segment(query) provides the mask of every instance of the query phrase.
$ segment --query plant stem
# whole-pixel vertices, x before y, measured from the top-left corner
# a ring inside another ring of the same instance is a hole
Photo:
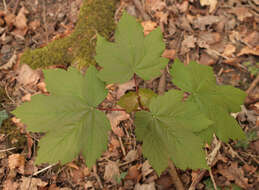
[[[134,77],[134,82],[136,87],[136,91],[138,103],[140,108],[142,109],[140,110],[147,110],[142,106],[141,101],[139,94],[139,88],[136,78],[136,74],[134,74],[133,79]]]
[[[169,172],[172,178],[174,184],[177,190],[185,190],[185,189],[179,177],[178,176],[176,169],[174,165],[170,159],[169,161]]]
[[[98,108],[100,107],[96,108],[99,110],[108,111],[127,111],[125,109],[113,108]]]

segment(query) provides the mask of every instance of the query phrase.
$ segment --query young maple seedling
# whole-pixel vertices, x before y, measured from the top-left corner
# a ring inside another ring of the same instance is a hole
[[[46,132],[45,136],[40,141],[38,154],[36,160],[37,164],[45,162],[56,164],[59,160],[62,164],[72,161],[78,154],[82,154],[88,167],[91,168],[106,149],[108,141],[108,132],[111,128],[109,121],[103,111],[110,109],[99,107],[100,103],[106,98],[108,92],[105,88],[105,84],[116,83],[124,83],[137,76],[145,80],[149,80],[159,76],[169,60],[160,56],[165,48],[161,31],[157,28],[144,38],[142,25],[133,17],[124,13],[118,24],[115,34],[115,42],[109,42],[101,36],[97,35],[96,61],[103,68],[99,71],[93,66],[89,66],[85,75],[81,75],[77,69],[71,67],[67,70],[44,70],[45,80],[50,96],[42,95],[34,95],[31,101],[23,104],[12,113],[18,117],[26,124],[29,131],[36,132]],[[163,95],[158,95],[151,90],[137,87],[136,91],[125,94],[117,103],[128,112],[135,112],[134,120],[136,139],[143,142],[143,154],[149,161],[151,165],[159,175],[168,165],[168,160],[173,161],[176,166],[182,169],[208,168],[203,148],[205,143],[210,143],[214,133],[221,140],[226,142],[230,139],[245,139],[244,133],[230,113],[240,111],[240,106],[243,102],[246,94],[242,91],[231,86],[217,85],[213,71],[211,67],[191,62],[186,66],[176,59],[170,71],[173,78],[172,82],[182,90],[171,89]],[[190,94],[187,99],[183,101],[184,91]]]

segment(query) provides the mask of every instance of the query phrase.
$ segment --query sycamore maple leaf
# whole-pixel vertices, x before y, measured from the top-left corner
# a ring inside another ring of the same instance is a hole
[[[104,113],[95,108],[103,101],[107,94],[104,83],[97,78],[97,70],[92,66],[90,66],[87,71],[85,76],[81,75],[75,68],[71,68],[67,71],[61,70],[44,70],[44,74],[46,78],[47,87],[50,93],[50,96],[42,95],[33,96],[31,101],[23,104],[14,111],[13,114],[20,118],[26,124],[29,131],[36,132],[46,132],[46,134],[40,141],[38,155],[36,159],[36,163],[44,163],[42,162],[55,163],[61,160],[61,163],[66,163],[72,161],[80,152],[84,156],[87,166],[91,167],[106,148],[108,140],[108,130],[110,130],[110,124]]]
[[[217,85],[215,76],[211,67],[199,64],[195,62],[191,62],[186,66],[178,60],[176,60],[173,65],[171,70],[171,74],[173,77],[173,83],[179,87],[184,91],[191,93],[187,101],[195,104],[199,109],[203,113],[211,120],[214,122],[209,128],[198,133],[206,142],[211,142],[214,132],[222,141],[226,142],[230,139],[241,139],[245,138],[245,134],[235,120],[230,114],[232,112],[237,112],[241,109],[240,105],[242,105],[247,94],[243,91],[228,85]]]
[[[122,83],[126,82],[131,79],[134,73],[141,77],[145,80],[149,80],[153,78],[157,77],[161,74],[160,70],[164,68],[169,60],[160,56],[165,48],[165,45],[163,41],[162,33],[159,28],[152,31],[148,36],[144,37],[143,29],[140,23],[137,22],[135,18],[125,13],[124,13],[117,26],[115,33],[115,43],[108,42],[102,37],[98,35],[97,38],[96,54],[95,58],[98,64],[103,67],[99,74],[100,79],[109,83]]]
[[[203,149],[203,144],[202,139],[195,135],[195,133],[206,129],[212,122],[208,119],[191,103],[182,102],[183,92],[171,90],[164,95],[152,98],[149,106],[150,112],[144,111],[137,112],[135,116],[136,134],[137,139],[143,141],[143,154],[149,161],[152,166],[160,176],[160,174],[168,165],[169,158],[174,162],[176,166],[182,169],[190,168],[194,169],[207,167],[205,159],[205,155]]]

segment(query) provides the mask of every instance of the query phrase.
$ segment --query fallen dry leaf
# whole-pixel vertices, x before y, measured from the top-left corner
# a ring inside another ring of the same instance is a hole
[[[84,186],[85,189],[94,189],[94,186],[92,181],[87,181]]]
[[[34,70],[33,70],[26,64],[22,64],[22,65],[18,71],[18,75],[17,79],[18,83],[23,85],[25,86],[31,84],[36,84],[40,78],[40,76],[38,72]]]
[[[154,12],[159,11],[165,8],[166,6],[165,2],[161,0],[146,0],[145,3],[145,5],[144,6],[146,11],[150,13]]]
[[[21,179],[22,181],[20,185],[20,189],[25,190],[38,190],[38,187],[42,187],[41,188],[46,186],[48,183],[41,180],[42,179],[37,178],[25,177],[23,175]]]
[[[201,30],[205,30],[205,26],[214,24],[219,22],[222,19],[218,16],[209,15],[207,16],[199,16],[195,19],[193,19],[193,22],[192,22],[195,28],[200,28]]]
[[[258,46],[254,48],[245,47],[242,49],[241,50],[237,55],[238,56],[247,55],[245,54],[250,54],[254,55],[259,56],[259,46]]]
[[[14,190],[18,189],[19,184],[17,182],[13,182],[11,179],[7,179],[3,184],[3,190]]]
[[[83,181],[85,176],[84,177],[84,172],[82,170],[78,169],[72,169],[70,173],[72,180],[73,184],[79,184]]]
[[[17,29],[22,29],[27,28],[27,20],[26,15],[29,13],[27,9],[24,8],[26,7],[22,7],[19,11],[18,15],[16,16],[14,25],[15,25]]]
[[[142,176],[145,180],[146,176],[147,176],[153,172],[154,171],[148,161],[147,159],[143,164],[141,169],[142,175]]]
[[[243,40],[242,41],[246,44],[252,47],[256,47],[257,44],[258,46],[259,38],[259,32],[255,31],[253,31],[253,32],[245,36]]]
[[[201,32],[199,36],[200,39],[204,41],[208,44],[211,45],[221,41],[221,37],[220,33],[216,32]]]
[[[26,162],[24,172],[25,175],[31,175],[38,171],[38,169],[35,165],[33,160],[30,160]]]
[[[138,157],[138,152],[135,150],[130,150],[127,154],[125,158],[125,161],[130,162],[132,162],[138,159],[139,155]]]
[[[212,65],[216,63],[215,59],[211,57],[211,56],[204,52],[203,52],[200,57],[199,64],[208,65]]]
[[[161,187],[163,188],[161,189],[171,189],[169,188],[173,185],[172,178],[168,175],[162,175],[156,180],[156,184],[157,184]]]
[[[235,181],[236,184],[241,187],[245,189],[247,189],[251,187],[250,183],[249,185],[248,183],[248,179],[244,177],[244,170],[243,172],[242,168],[238,167],[238,163],[233,161],[229,167],[222,164],[218,164],[217,172],[224,176],[229,181]]]
[[[149,33],[157,27],[157,23],[154,22],[149,20],[150,21],[145,21],[141,22],[141,24],[143,27],[144,32],[144,36],[148,35]]]
[[[182,3],[177,6],[181,13],[182,12],[183,13],[187,11],[188,10],[189,2],[187,1],[183,1]]]
[[[31,101],[31,95],[32,94],[28,93],[26,94],[21,98],[22,102],[27,102]]]
[[[47,190],[60,190],[60,188],[55,185],[57,184],[51,184],[48,188]]]
[[[243,167],[244,170],[248,173],[250,174],[248,175],[251,175],[256,172],[256,171],[258,168],[251,165],[245,164]]]
[[[33,31],[35,31],[40,25],[40,20],[33,20],[35,21],[31,21],[29,24],[29,28]]]
[[[16,168],[17,168],[19,173],[22,174],[24,174],[24,170],[25,160],[24,156],[20,154],[13,154],[9,156],[8,159],[8,167],[12,170]]]
[[[236,7],[231,9],[230,8],[229,13],[232,13],[236,15],[239,21],[240,19],[241,23],[243,21],[247,18],[254,16],[251,14],[253,13],[250,13],[249,9],[245,7]]]
[[[104,178],[105,180],[109,182],[116,183],[116,177],[119,177],[120,176],[120,172],[119,169],[118,164],[117,162],[109,161],[105,167]]]
[[[124,95],[126,91],[131,90],[135,87],[135,85],[134,80],[131,80],[127,82],[122,84],[117,85],[118,87],[117,91],[116,96],[117,99],[121,99],[119,98]]]
[[[17,57],[16,52],[14,52],[14,53],[10,59],[9,58],[8,62],[3,65],[0,66],[0,70],[6,70],[10,68],[16,63]]]
[[[79,170],[79,168],[75,163],[71,162],[70,162],[65,165],[76,170]]]
[[[165,23],[166,24],[168,20],[168,13],[167,12],[159,11],[155,13],[155,17],[161,22],[159,23]],[[161,29],[163,33],[163,28],[161,28]]]
[[[8,12],[8,14],[7,12],[4,16],[4,21],[5,19],[6,24],[8,27],[12,27],[13,23],[14,24],[16,16],[13,14]]]
[[[27,9],[24,8],[26,7],[22,7],[19,11],[17,16],[16,17],[14,22],[14,26],[16,27],[14,31],[12,32],[15,34],[24,37],[27,32],[28,28],[27,24],[27,20],[26,15],[29,13]]]
[[[215,10],[217,4],[217,0],[200,0],[201,7],[202,6],[210,6],[209,12],[211,13],[212,12]]]
[[[138,165],[135,165],[131,166],[128,170],[128,172],[125,178],[126,179],[133,180],[138,182],[141,178],[141,174],[138,168]]]
[[[116,151],[116,149],[120,147],[120,143],[118,139],[114,136],[112,136],[110,140],[110,151]]]
[[[120,122],[125,120],[130,119],[130,115],[125,112],[119,111],[114,111],[108,114],[107,115],[108,119],[110,120],[111,126],[113,132],[120,137],[124,136],[124,133],[122,128],[118,127],[118,126]]]
[[[155,185],[155,184],[156,183],[152,182],[148,184],[142,184],[142,185],[138,183],[138,185],[137,183],[134,189],[135,190],[156,190]]]
[[[169,58],[167,59],[173,60],[175,58],[176,54],[176,50],[174,49],[165,49],[165,50],[162,55],[162,57]]]
[[[236,47],[235,46],[231,44],[227,44],[225,47],[223,54],[224,56],[228,57],[232,57],[234,52],[236,51]]]
[[[181,50],[181,54],[184,54],[190,51],[191,48],[195,48],[195,44],[197,40],[193,35],[189,35],[191,36],[185,36],[183,42],[182,40]]]
[[[48,92],[47,91],[46,87],[46,83],[44,82],[39,82],[37,85],[38,88],[44,93]]]

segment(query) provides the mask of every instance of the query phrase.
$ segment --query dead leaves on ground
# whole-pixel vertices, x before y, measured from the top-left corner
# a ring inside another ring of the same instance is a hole
[[[217,0],[197,0],[195,4],[194,1],[171,1],[155,0],[145,0],[143,6],[146,12],[151,16],[151,20],[143,21],[144,33],[146,35],[157,27],[161,26],[167,45],[167,47],[162,56],[172,60],[176,57],[179,57],[186,61],[193,59],[198,60],[201,64],[212,65],[217,63],[219,59],[236,65],[255,57],[259,55],[258,41],[259,39],[259,33],[256,29],[258,26],[258,18],[249,4],[242,5],[240,1],[225,1],[224,6]],[[126,171],[126,175],[124,181],[126,188],[138,190],[153,189],[157,186],[164,188],[172,188],[171,178],[166,172],[158,179],[148,161],[144,161],[133,136],[128,135],[127,130],[131,130],[132,122],[129,115],[123,112],[113,112],[108,114],[112,128],[112,135],[110,135],[110,142],[108,152],[104,153],[104,157],[98,163],[98,174],[103,182],[112,185],[116,186],[118,178]],[[257,168],[251,163],[240,165],[240,160],[236,157],[230,158],[226,155],[231,153],[221,152],[216,158],[219,163],[213,170],[217,183],[223,186],[227,186],[234,182],[241,187],[245,189],[251,188],[251,182],[255,179],[250,176],[255,174]],[[23,154],[13,154],[8,157],[7,162],[8,168],[14,172],[4,182],[4,190],[17,189],[20,186],[27,188],[29,181],[34,189],[41,188],[52,190],[63,189],[56,186],[56,176],[53,177],[53,184],[48,185],[43,181],[36,177],[30,178],[23,176],[19,181],[14,181],[16,173],[28,175],[31,175],[39,169],[34,166],[32,159],[28,163]],[[17,15],[1,12],[0,25],[6,24],[10,30],[14,35],[23,37],[29,30],[35,30],[40,26],[40,22],[36,20],[28,23],[28,11],[23,7],[19,10]],[[74,184],[80,184],[86,189],[98,186],[96,179],[83,181],[94,174],[85,166],[73,162],[66,165],[59,177],[65,181],[69,178]],[[31,70],[27,66],[23,66],[16,75],[18,83],[22,86],[37,85],[37,89],[44,93],[47,92],[44,81],[43,83],[38,73]],[[112,86],[109,95],[107,99],[115,102],[128,91],[135,90],[134,80],[127,83]],[[188,184],[191,180],[191,175],[188,171],[182,176],[182,180]],[[258,121],[248,115],[244,115],[244,123],[253,121],[255,126]],[[257,140],[250,143],[250,147],[259,152],[259,141]],[[0,68],[5,69],[12,66],[18,57],[15,55],[6,68]],[[23,95],[22,101],[30,101],[30,93]],[[238,76],[232,79],[237,82],[241,80]],[[122,145],[125,150],[125,155],[121,154]],[[257,0],[251,0],[253,4],[257,4]],[[1,36],[1,40],[5,40],[6,36]],[[233,71],[229,70],[227,72],[231,73]],[[194,171],[191,173],[195,175]]]
[[[29,12],[28,11],[25,7],[22,7],[19,11],[17,15],[17,16],[12,13],[8,12],[3,12],[5,11],[0,12],[0,14],[3,20],[3,25],[6,24],[10,30],[13,28],[12,33],[16,36],[24,37],[29,29],[27,24],[28,20],[27,20],[26,16]]]

